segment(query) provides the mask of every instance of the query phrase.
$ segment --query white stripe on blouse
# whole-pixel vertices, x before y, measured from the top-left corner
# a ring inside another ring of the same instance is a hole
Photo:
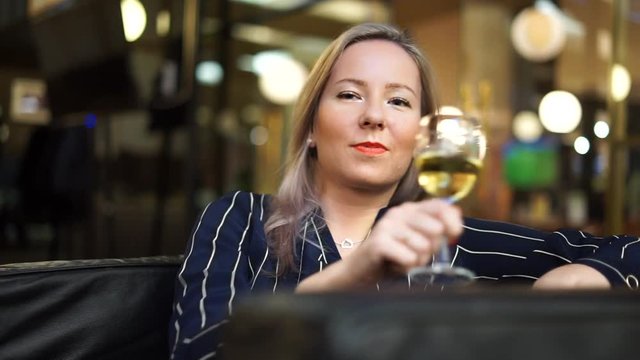
[[[179,274],[178,275],[178,279],[183,287],[183,291],[182,296],[185,297],[187,289],[187,284],[183,276],[185,270],[188,262],[193,252],[195,241],[195,237],[201,225],[203,219],[208,209],[212,205],[209,203],[202,213],[199,220],[195,230],[193,233],[189,250],[184,260]]]
[[[521,278],[526,278],[536,280],[539,278],[537,277],[528,275],[520,274],[506,274],[501,276],[503,278],[510,278],[514,277]]]
[[[324,245],[321,238],[317,227],[312,217],[311,222],[314,228],[321,252],[321,254],[324,264],[327,264],[327,261],[326,256],[324,250]],[[320,269],[322,270],[322,262],[320,265]]]
[[[238,255],[236,259],[235,265],[233,269],[231,274],[230,287],[231,290],[230,297],[228,304],[228,311],[229,315],[232,315],[232,303],[235,296],[236,291],[235,286],[235,279],[238,266],[242,256],[242,245],[246,237],[249,228],[251,224],[251,220],[253,213],[253,209],[254,195],[252,192],[250,195],[250,210],[247,217],[247,223],[245,228],[242,234],[241,239],[238,245]]]
[[[275,278],[273,289],[273,294],[274,292],[275,294],[278,283],[278,279],[279,265],[279,258],[278,258],[276,263]]]
[[[240,192],[241,191],[237,191],[234,195],[231,204],[227,210],[224,214],[218,227],[217,227],[215,235],[212,241],[212,251],[207,264],[203,272],[204,277],[201,285],[202,296],[199,302],[199,306],[201,318],[201,328],[204,328],[206,321],[206,313],[204,303],[207,296],[206,286],[207,284],[209,273],[209,269],[213,260],[216,250],[216,242],[220,233],[220,230],[225,223],[226,218],[229,213],[234,206],[237,197]]]
[[[196,340],[202,336],[224,324],[228,323],[229,322],[228,318],[223,320],[213,325],[208,327],[202,331],[201,331],[194,336],[190,338],[185,338],[182,343],[188,344]]]
[[[570,260],[562,256],[548,252],[541,250],[540,250],[537,249],[532,251],[536,253],[541,253],[547,255],[553,256],[559,258],[568,263],[573,263]]]
[[[536,238],[522,235],[511,233],[501,231],[493,230],[480,229],[472,227],[467,225],[463,225],[464,228],[467,229],[474,231],[488,233],[492,233],[506,235],[518,238],[535,241],[542,242],[546,241],[544,239]]]
[[[297,281],[298,285],[300,283],[303,265],[304,254],[306,239],[307,234],[308,222],[305,222],[305,224],[303,232],[300,258],[300,262]]]
[[[573,247],[592,247],[598,250],[599,246],[592,244],[575,244],[571,243],[565,235],[560,232],[556,231],[553,233],[559,235],[564,239],[566,243]]]
[[[265,250],[265,254],[258,270],[256,274],[253,279],[251,286],[251,290],[253,290],[255,283],[259,276],[266,261],[268,257],[269,251],[268,247],[266,247]]]
[[[628,246],[633,244],[640,243],[640,237],[638,240],[625,244],[622,249],[621,254],[621,259],[625,259],[624,258],[625,251]]]
[[[189,250],[183,262],[182,266],[178,275],[178,280],[183,288],[182,297],[186,296],[187,286],[188,286],[183,276],[185,270],[188,262],[193,252],[195,240],[195,236],[199,229],[201,225],[203,218],[211,204],[210,202],[205,208],[201,215],[197,225],[193,233]],[[174,324],[174,327],[176,331],[176,335],[171,354],[171,359],[175,358],[174,357],[174,353],[178,344],[178,341],[181,329],[180,330],[179,317],[177,317]],[[182,309],[180,305],[180,301],[176,301],[176,309],[179,316],[181,316],[183,313]]]
[[[512,254],[500,252],[486,251],[475,251],[469,250],[459,245],[458,246],[459,248],[464,251],[468,253],[482,255],[495,255],[512,257],[522,259],[527,259],[527,257],[519,255]]]

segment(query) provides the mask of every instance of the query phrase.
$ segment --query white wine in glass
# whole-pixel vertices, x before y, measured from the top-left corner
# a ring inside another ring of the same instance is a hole
[[[418,180],[421,187],[430,197],[443,199],[452,203],[456,202],[468,195],[475,183],[481,169],[486,147],[486,140],[478,122],[475,118],[462,115],[430,115],[421,119],[420,130],[416,139],[416,146],[414,154],[414,164],[418,171]],[[430,266],[413,267],[409,272],[410,279],[413,283],[424,284],[465,284],[473,281],[474,276],[473,272],[465,268],[453,266],[447,240],[444,236]]]

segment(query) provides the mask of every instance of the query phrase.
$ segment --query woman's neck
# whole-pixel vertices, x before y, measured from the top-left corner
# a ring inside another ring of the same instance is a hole
[[[379,193],[356,191],[349,189],[325,188],[319,195],[322,208],[325,218],[343,218],[350,221],[355,220],[360,217],[374,219],[380,209],[387,205],[391,197],[392,193]]]
[[[358,243],[365,239],[371,228],[380,209],[387,205],[393,193],[392,191],[382,192],[367,192],[344,188],[330,187],[326,187],[320,190],[319,198],[326,223],[336,243],[341,244],[346,238]],[[340,251],[343,257],[347,254]]]

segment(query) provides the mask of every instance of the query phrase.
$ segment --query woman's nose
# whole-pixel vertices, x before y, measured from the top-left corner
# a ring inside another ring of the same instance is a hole
[[[360,126],[364,128],[373,128],[384,129],[386,125],[384,112],[382,106],[374,103],[369,103],[367,106],[363,115],[360,119]]]

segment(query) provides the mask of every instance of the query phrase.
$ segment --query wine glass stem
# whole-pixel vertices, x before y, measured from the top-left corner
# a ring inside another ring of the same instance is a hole
[[[439,242],[439,250],[435,253],[434,264],[444,264],[449,265],[451,261],[451,256],[448,244],[448,240],[446,236],[440,236],[438,240]]]

